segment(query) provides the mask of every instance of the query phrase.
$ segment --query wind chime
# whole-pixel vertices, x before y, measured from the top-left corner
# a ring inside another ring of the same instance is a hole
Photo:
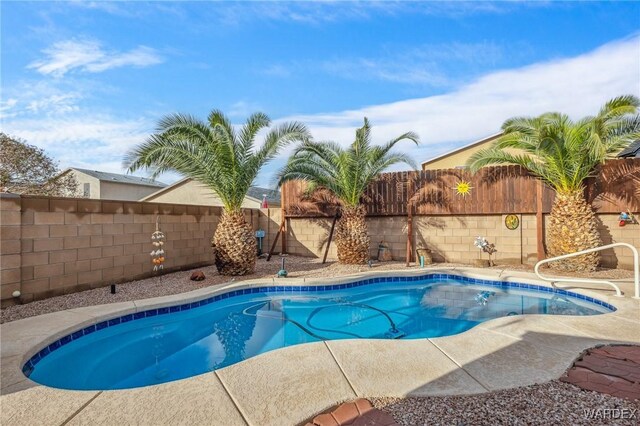
[[[166,239],[165,235],[159,228],[159,216],[157,216],[156,223],[156,227],[155,231],[151,234],[151,240],[154,247],[154,250],[150,252],[152,258],[152,262],[154,266],[153,271],[163,270],[163,264],[165,260],[165,252],[163,248]]]

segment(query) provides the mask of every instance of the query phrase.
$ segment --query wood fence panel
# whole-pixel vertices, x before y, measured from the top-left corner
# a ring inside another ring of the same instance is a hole
[[[365,202],[367,214],[371,216],[406,216],[408,202],[412,203],[416,215],[506,214],[511,213],[531,214],[536,212],[536,179],[518,166],[496,166],[485,168],[473,175],[466,170],[452,169],[384,173],[367,188]],[[595,177],[589,181],[588,196],[596,211],[602,213],[618,213],[623,210],[640,211],[640,159],[620,159],[607,161]],[[335,207],[325,201],[304,201],[305,183],[301,182],[289,182],[282,186],[283,206],[289,217],[320,217],[335,215]],[[542,198],[543,210],[546,214],[551,210],[555,192],[545,184]],[[455,188],[457,183],[463,180],[469,182],[472,188],[470,194],[465,197],[456,194]]]

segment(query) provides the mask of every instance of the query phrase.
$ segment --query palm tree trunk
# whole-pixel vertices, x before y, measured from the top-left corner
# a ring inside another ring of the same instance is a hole
[[[229,212],[223,211],[220,221],[215,231],[212,243],[216,268],[221,275],[245,275],[255,272],[256,256],[257,251],[256,242],[251,226],[246,222],[242,211]]]
[[[355,207],[346,207],[342,209],[342,214],[337,224],[336,233],[336,243],[339,262],[345,264],[365,264],[370,258],[369,251],[370,243],[365,216],[365,210],[364,206],[359,206]]]
[[[582,191],[578,191],[568,194],[562,194],[556,193],[549,219],[548,228],[548,256],[552,257],[596,247],[601,244],[595,213],[586,201]],[[568,271],[595,271],[599,262],[599,255],[597,252],[550,263],[552,269]]]

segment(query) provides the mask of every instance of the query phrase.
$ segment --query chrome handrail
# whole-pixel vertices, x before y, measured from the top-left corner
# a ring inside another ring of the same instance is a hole
[[[542,260],[536,263],[534,270],[535,274],[542,280],[552,282],[570,282],[606,284],[612,286],[616,291],[616,297],[624,297],[619,287],[614,283],[607,280],[603,280],[579,278],[562,278],[558,277],[550,278],[543,276],[539,271],[539,267],[543,264],[558,260],[564,259],[603,250],[614,247],[623,246],[632,250],[634,259],[634,269],[635,299],[640,299],[640,263],[638,250],[630,244],[626,243],[615,243],[610,244],[555,257]]]

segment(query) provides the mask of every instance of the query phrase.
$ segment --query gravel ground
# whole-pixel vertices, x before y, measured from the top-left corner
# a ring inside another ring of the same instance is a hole
[[[205,287],[213,287],[245,280],[274,277],[280,268],[281,256],[274,256],[269,263],[263,258],[258,259],[255,273],[236,278],[218,275],[215,266],[211,266],[190,270],[180,271],[141,280],[129,282],[117,285],[117,294],[111,295],[109,286],[86,291],[50,298],[25,304],[6,307],[0,311],[0,324],[42,314],[81,307],[136,300],[181,293]],[[340,265],[334,262],[328,262],[323,265],[320,260],[293,256],[286,256],[286,268],[290,277],[316,277],[327,278],[356,273],[371,269],[366,265]],[[374,265],[374,270],[389,270],[405,268],[404,262],[386,262]],[[198,282],[189,280],[191,273],[196,270],[200,270],[204,272],[206,279]]]
[[[214,266],[197,268],[206,274],[206,279],[199,282],[188,280],[193,270],[175,272],[146,279],[119,284],[115,295],[110,294],[109,286],[51,298],[22,305],[15,305],[0,310],[0,324],[42,314],[80,307],[142,299],[181,293],[205,287],[212,287],[244,280],[274,277],[280,267],[280,256],[274,256],[269,263],[263,258],[257,260],[255,274],[233,278],[219,275]],[[290,277],[308,277],[327,278],[341,276],[371,270],[367,265],[341,265],[332,261],[322,266],[320,259],[316,259],[293,256],[286,256],[286,267]],[[633,272],[624,270],[604,270],[582,276],[606,278],[630,278]],[[404,262],[392,261],[373,264],[373,270],[399,270],[406,269]],[[532,267],[528,265],[500,265],[492,268],[531,271]],[[469,266],[455,263],[438,263],[431,266],[442,267]],[[407,269],[415,269],[414,265]]]
[[[553,271],[542,267],[541,271],[543,275],[558,276],[579,277],[601,279],[610,279],[614,280],[623,279],[633,279],[633,273],[631,270],[617,269],[601,269],[594,272],[575,272]],[[529,272],[533,273],[533,265],[521,264],[516,264],[512,265],[500,265],[492,267],[491,269],[507,269],[517,271]],[[455,266],[462,266],[458,264]]]
[[[426,397],[422,398],[369,398],[375,407],[390,414],[401,425],[415,426],[424,425],[454,425],[458,426],[483,425],[634,425],[640,424],[640,400],[632,401],[590,391],[585,391],[575,386],[557,381],[552,381],[547,383],[471,396]],[[604,412],[605,409],[625,409],[627,418],[612,418],[616,415],[621,417],[621,411]],[[635,418],[630,418],[633,412]]]

